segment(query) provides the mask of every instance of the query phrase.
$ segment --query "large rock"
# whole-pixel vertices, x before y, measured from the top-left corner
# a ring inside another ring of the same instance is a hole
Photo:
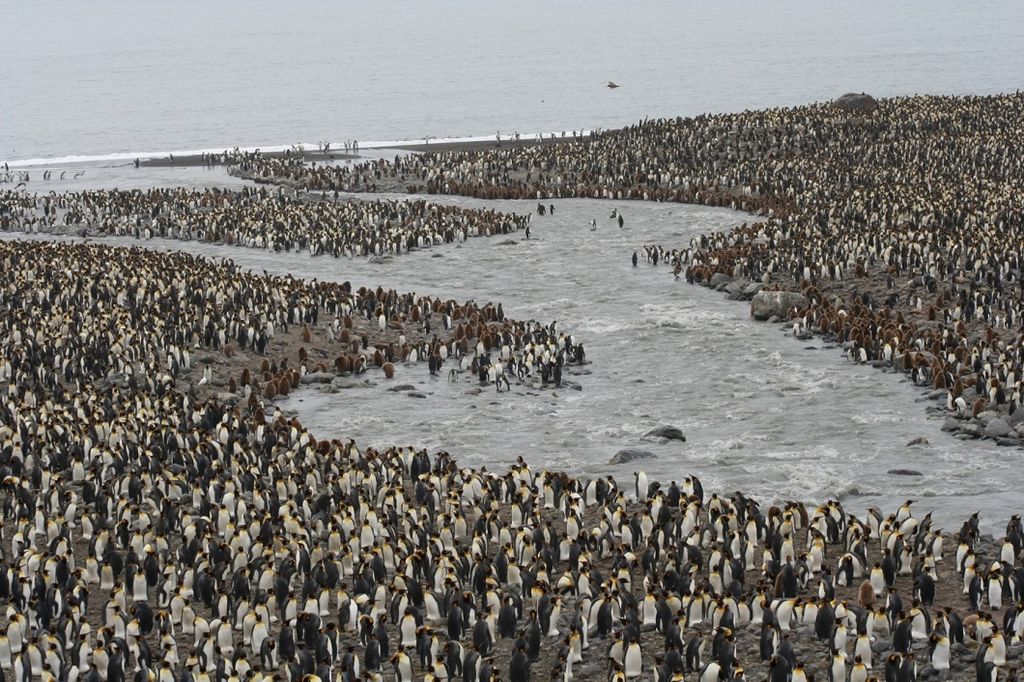
[[[334,379],[335,375],[327,372],[313,372],[303,375],[300,379],[300,383],[304,384],[321,383],[329,383]]]
[[[645,434],[644,438],[663,438],[669,440],[677,440],[685,442],[686,440],[685,436],[679,428],[665,425],[663,425],[651,430]]]
[[[891,475],[908,476],[922,476],[923,474],[919,471],[907,469],[890,469],[887,473]]]
[[[976,424],[969,422],[967,422],[960,425],[959,430],[959,434],[970,438],[977,438],[981,437],[982,433],[981,427]]]
[[[781,321],[789,318],[788,312],[791,308],[807,306],[808,302],[807,298],[800,293],[783,291],[760,291],[753,298],[751,302],[751,315],[756,320],[762,321],[769,320],[773,317],[778,317]]]
[[[878,102],[871,96],[865,93],[847,93],[833,100],[833,106],[848,112],[859,113],[867,113],[875,110],[878,106]]]
[[[999,413],[993,410],[982,410],[976,417],[977,421],[981,423],[982,426],[986,426],[994,419],[1000,417]]]
[[[718,272],[713,274],[710,281],[710,287],[717,290],[721,285],[727,284],[733,280],[731,276],[725,273]]]
[[[740,301],[745,300],[749,301],[753,297],[753,293],[747,295],[746,291],[749,285],[749,283],[743,280],[734,280],[728,283],[723,287],[723,291],[728,294],[729,300],[735,300]]]
[[[984,435],[989,438],[994,438],[1007,436],[1010,432],[1010,428],[1007,422],[1003,419],[997,416],[989,421],[984,430]]]
[[[362,380],[346,377],[336,377],[331,381],[331,386],[337,390],[345,390],[350,389],[371,387],[376,386],[376,383],[368,379]]]
[[[948,432],[958,431],[961,421],[953,417],[946,417],[941,428],[941,431]]]
[[[653,458],[656,456],[651,452],[646,450],[631,448],[619,450],[609,461],[609,464],[613,465],[629,463],[629,462],[640,459]]]
[[[731,295],[737,295],[742,296],[744,290],[746,285],[743,281],[735,281],[727,282],[722,290]]]

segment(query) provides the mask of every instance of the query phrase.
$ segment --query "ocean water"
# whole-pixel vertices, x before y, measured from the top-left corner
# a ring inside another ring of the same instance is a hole
[[[3,0],[0,39],[5,58],[0,74],[0,162],[83,158],[122,163],[139,155],[234,147],[272,147],[331,140],[373,141],[560,131],[625,125],[644,117],[687,115],[797,104],[829,99],[848,91],[866,91],[876,95],[990,93],[1018,89],[1024,73],[1024,7],[1010,0],[975,3],[924,0],[821,3],[808,0],[756,3],[733,0],[705,3],[652,0],[636,3],[589,0],[422,3],[409,0],[345,3],[328,0],[183,0],[171,3],[142,3],[129,0]],[[609,79],[622,87],[607,89]]]

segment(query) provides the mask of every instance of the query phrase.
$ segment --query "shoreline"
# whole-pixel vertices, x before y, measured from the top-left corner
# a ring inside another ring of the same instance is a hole
[[[750,303],[752,323],[776,324],[782,333],[800,342],[816,338],[845,353],[847,361],[869,366],[876,370],[895,373],[908,380],[923,394],[916,402],[929,404],[924,408],[927,416],[942,420],[940,432],[955,432],[954,437],[962,441],[989,440],[1002,447],[1024,449],[1024,410],[1019,410],[1012,415],[1006,415],[990,410],[975,415],[967,412],[955,412],[946,408],[947,390],[935,389],[913,382],[909,374],[912,368],[907,366],[903,358],[895,358],[891,361],[879,360],[864,361],[853,358],[850,354],[857,351],[856,345],[850,342],[839,342],[834,335],[824,333],[820,328],[801,328],[798,332],[794,332],[792,319],[787,319],[775,314],[762,320],[754,316],[755,299],[758,292],[777,293],[764,288],[761,284],[723,276],[716,280],[701,280],[688,283],[724,293],[729,301]],[[876,287],[884,285],[884,276],[878,275],[872,282]],[[998,423],[990,429],[990,424],[997,419],[1004,421],[1009,428],[1004,430]],[[921,444],[928,445],[925,438],[922,443],[908,442],[905,447]]]
[[[800,317],[806,327],[831,333],[867,362],[902,360],[917,385],[947,392],[973,420],[986,411],[1003,415],[989,431],[997,438],[1007,438],[1005,419],[1014,406],[1024,411],[1024,365],[1004,348],[1022,343],[1016,332],[1024,313],[1015,283],[1024,276],[1015,266],[1006,272],[991,263],[1016,262],[1011,246],[1021,239],[1021,219],[1010,220],[1007,238],[991,235],[992,225],[1016,215],[1014,161],[988,161],[970,153],[970,135],[938,136],[939,125],[920,126],[920,119],[954,120],[966,134],[977,129],[1007,154],[1019,133],[1024,96],[1016,94],[979,97],[910,97],[878,101],[864,93],[808,106],[683,119],[661,119],[601,134],[576,147],[542,150],[466,148],[440,156],[426,155],[336,169],[280,168],[271,163],[244,169],[244,175],[260,182],[282,182],[307,191],[400,192],[540,201],[568,197],[673,202],[726,207],[750,213],[754,222],[725,235],[709,235],[699,247],[678,249],[683,268],[701,271],[694,279],[743,275],[751,281],[773,271],[772,285],[803,295],[781,318]],[[975,255],[972,263],[946,253],[956,246],[954,227],[968,243],[985,243],[999,256]],[[905,241],[915,232],[934,242],[929,265],[916,256]],[[881,166],[852,166],[852,154],[887,154]],[[978,371],[985,363],[963,361],[978,354],[1000,360],[998,371]],[[908,151],[943,158],[943,164],[914,165]],[[917,202],[908,209],[893,186]],[[973,438],[977,424],[968,424],[961,433]],[[988,185],[1004,189],[994,194],[977,189]],[[963,163],[962,177],[947,171]],[[883,208],[893,215],[879,220]],[[873,241],[865,246],[863,232]]]
[[[332,149],[328,152],[317,149],[317,145],[298,143],[291,145],[267,145],[263,147],[228,148],[174,151],[117,152],[109,154],[80,154],[63,156],[0,160],[0,172],[5,162],[12,172],[39,172],[67,167],[100,166],[130,167],[136,159],[140,159],[140,167],[157,167],[170,166],[169,157],[174,155],[176,165],[186,167],[209,165],[225,165],[220,157],[236,155],[241,156],[259,154],[268,158],[296,158],[300,156],[309,161],[358,159],[381,151],[396,150],[416,152],[465,150],[545,145],[593,137],[604,131],[585,130],[576,132],[576,137],[568,130],[565,135],[550,133],[540,139],[533,135],[521,135],[518,140],[512,135],[502,137],[499,145],[494,137],[474,136],[450,138],[429,137],[429,141],[417,139],[382,141],[372,141],[360,145],[358,149],[346,148],[344,143],[331,142]],[[212,164],[208,161],[211,157],[216,161]]]
[[[372,148],[384,150],[399,150],[418,153],[460,151],[497,150],[512,148],[524,148],[556,145],[591,139],[592,135],[581,136],[547,137],[542,139],[530,138],[522,138],[518,140],[511,138],[502,138],[500,143],[496,140],[472,140],[468,141],[452,140],[447,140],[425,143],[418,143],[412,140],[407,143],[393,144]]]
[[[204,154],[200,153],[177,156],[153,157],[144,159],[140,158],[138,167],[149,168],[197,167],[229,166],[233,163],[230,152],[226,158],[223,153],[211,154]],[[299,160],[312,163],[317,162],[345,160],[354,160],[363,158],[357,153],[337,151],[288,151],[259,152],[267,158],[289,160]]]

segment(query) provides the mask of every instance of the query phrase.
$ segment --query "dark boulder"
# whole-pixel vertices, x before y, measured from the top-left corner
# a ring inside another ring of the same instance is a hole
[[[676,440],[684,442],[686,441],[685,436],[679,428],[671,426],[663,425],[651,430],[645,434],[644,438],[662,438],[668,440]]]
[[[627,463],[636,460],[656,457],[652,452],[633,448],[627,448],[619,451],[609,460],[609,464],[614,465]]]
[[[835,107],[847,112],[856,113],[868,113],[874,111],[878,106],[877,100],[872,96],[865,93],[847,93],[835,99],[832,103]]]

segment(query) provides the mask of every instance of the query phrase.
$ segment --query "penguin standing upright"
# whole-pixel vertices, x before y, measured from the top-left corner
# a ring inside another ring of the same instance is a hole
[[[929,653],[931,665],[935,670],[941,671],[950,670],[950,641],[945,635],[938,633],[933,633],[930,638],[929,643]]]
[[[527,646],[526,648],[530,663],[535,662],[539,659],[542,639],[543,635],[538,616],[535,610],[531,610],[530,619],[525,632]]]
[[[915,591],[917,598],[923,606],[927,607],[931,606],[934,602],[936,586],[934,577],[932,576],[930,567],[925,566],[923,570],[918,576],[915,582]]]
[[[398,649],[395,654],[391,659],[395,672],[396,682],[412,682],[413,678],[413,674],[412,659],[406,654],[403,646],[399,645]]]
[[[530,674],[531,662],[524,644],[520,644],[511,658],[509,670],[509,678],[510,682],[530,682]]]
[[[490,627],[486,618],[481,618],[473,625],[473,641],[474,649],[479,652],[482,656],[486,656],[490,654],[493,646]]]
[[[830,682],[846,682],[846,657],[844,652],[833,650],[831,658],[831,663],[829,669],[829,678]]]
[[[640,643],[636,637],[632,637],[625,651],[623,668],[626,679],[636,679],[642,677],[642,653]]]

